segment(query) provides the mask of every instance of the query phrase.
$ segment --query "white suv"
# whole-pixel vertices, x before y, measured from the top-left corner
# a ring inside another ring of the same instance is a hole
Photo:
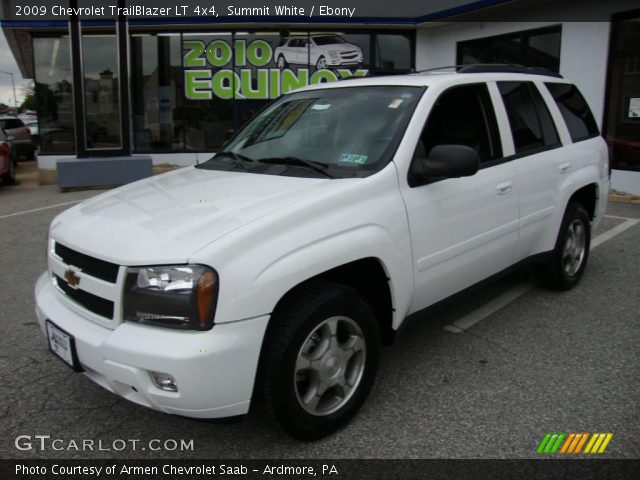
[[[107,192],[73,207],[52,220],[48,242],[48,271],[39,278],[35,289],[38,319],[54,353],[103,387],[131,401],[166,413],[205,418],[245,415],[256,398],[284,430],[298,439],[318,439],[345,424],[362,405],[374,382],[381,344],[388,344],[406,317],[517,264],[534,260],[545,284],[563,291],[578,283],[587,264],[591,231],[605,210],[609,185],[608,152],[584,99],[573,84],[552,75],[510,72],[469,73],[482,69],[468,68],[460,72],[357,79],[305,88],[281,96],[234,136],[224,150],[205,163],[144,180]]]
[[[342,66],[357,66],[363,62],[363,53],[359,46],[346,42],[341,36],[334,34],[313,34],[308,38],[304,36],[293,36],[286,39],[283,44],[275,49],[274,57],[279,68],[284,69],[290,64],[305,65],[309,64],[313,65],[318,69],[323,69]]]

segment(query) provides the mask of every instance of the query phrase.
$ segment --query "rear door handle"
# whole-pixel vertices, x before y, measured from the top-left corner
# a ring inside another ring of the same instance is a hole
[[[512,189],[513,185],[511,181],[508,181],[501,183],[496,186],[496,193],[499,195],[504,195],[509,193]]]
[[[572,165],[568,162],[561,163],[558,167],[560,173],[563,174],[568,172],[571,166]]]

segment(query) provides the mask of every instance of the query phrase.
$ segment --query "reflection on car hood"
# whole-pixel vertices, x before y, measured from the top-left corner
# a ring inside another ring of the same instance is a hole
[[[289,177],[197,169],[189,167],[134,183],[108,192],[69,209],[54,220],[51,231],[54,239],[81,252],[123,265],[185,262],[198,250],[226,234],[274,211],[286,207],[314,194],[333,181],[324,179]]]

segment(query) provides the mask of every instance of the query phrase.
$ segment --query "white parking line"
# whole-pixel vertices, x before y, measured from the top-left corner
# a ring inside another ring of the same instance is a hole
[[[84,199],[80,200],[65,202],[61,203],[33,209],[12,213],[10,214],[0,215],[0,219],[3,219],[12,217],[45,210],[67,205],[71,205],[83,201]]]
[[[527,281],[515,286],[472,312],[449,324],[443,327],[444,330],[454,333],[462,333],[469,328],[495,313],[529,291],[535,286],[532,283]],[[592,250],[600,245],[632,227],[640,222],[640,219],[605,215],[605,217],[626,220],[613,228],[597,236],[591,240],[590,250]]]
[[[640,222],[640,219],[620,217],[608,216],[607,217],[619,219],[625,219],[625,221],[613,228],[603,233],[592,239],[591,244],[591,249],[592,249],[600,245],[606,241],[614,237],[632,227]]]
[[[448,331],[455,333],[460,333],[483,320],[512,302],[533,288],[534,285],[530,282],[523,282],[495,298],[473,311],[443,328]]]

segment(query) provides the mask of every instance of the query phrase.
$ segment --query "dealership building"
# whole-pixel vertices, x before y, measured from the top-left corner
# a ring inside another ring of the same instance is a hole
[[[352,16],[280,16],[271,11],[265,16],[254,16],[243,10],[232,16],[185,16],[168,14],[160,17],[58,16],[17,16],[18,1],[2,0],[2,28],[23,76],[35,81],[39,129],[38,167],[40,183],[58,183],[63,186],[121,183],[168,167],[190,165],[208,159],[230,135],[271,99],[289,90],[312,83],[338,81],[356,76],[397,74],[471,63],[507,63],[548,68],[575,82],[587,100],[611,149],[613,189],[640,195],[640,11],[637,0],[584,1],[570,0],[502,0],[410,2],[403,0],[377,7],[371,2],[355,0],[348,6],[357,8]],[[65,8],[90,4],[81,0],[67,0],[54,3]],[[111,3],[125,7],[141,2],[116,0]]]

